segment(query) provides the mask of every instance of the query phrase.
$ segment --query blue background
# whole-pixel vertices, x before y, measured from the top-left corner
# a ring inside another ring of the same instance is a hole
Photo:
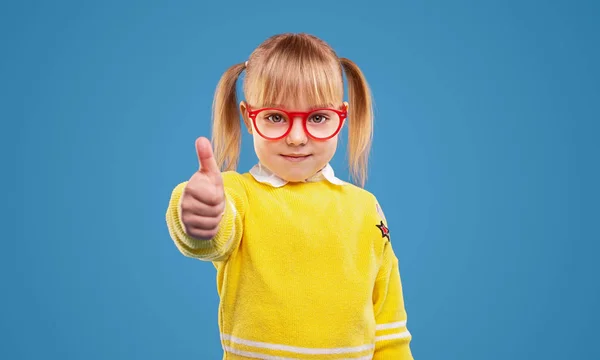
[[[599,234],[599,112],[600,102],[598,2],[588,1],[435,1],[362,2],[118,1],[5,2],[0,8],[0,105],[3,168],[2,245],[0,253],[0,359],[220,359],[215,271],[212,265],[183,257],[169,239],[164,216],[172,188],[197,170],[194,139],[209,135],[212,95],[225,68],[245,60],[252,50],[269,36],[282,32],[310,32],[329,42],[340,55],[354,60],[368,77],[376,103],[376,130],[368,189],[379,198],[389,222],[400,261],[414,355],[418,359],[598,359],[599,288],[597,259]],[[247,171],[256,159],[246,134],[239,171]],[[340,178],[348,179],[343,145],[332,163]]]

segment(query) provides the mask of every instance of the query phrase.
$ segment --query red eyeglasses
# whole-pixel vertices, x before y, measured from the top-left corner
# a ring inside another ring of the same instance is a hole
[[[278,140],[287,136],[291,130],[293,125],[294,119],[301,118],[305,132],[312,138],[316,140],[327,140],[338,134],[347,116],[347,109],[342,110],[338,110],[330,108],[320,108],[312,110],[309,112],[291,112],[276,108],[264,108],[253,110],[248,105],[248,113],[253,122],[255,128],[259,135],[268,140]]]

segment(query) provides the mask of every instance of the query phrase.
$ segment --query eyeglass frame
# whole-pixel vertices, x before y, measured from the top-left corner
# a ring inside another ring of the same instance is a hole
[[[291,111],[287,111],[280,108],[271,107],[261,108],[253,110],[249,104],[246,104],[248,115],[252,120],[255,129],[260,136],[267,140],[276,141],[284,138],[289,135],[293,127],[294,122],[297,117],[301,117],[304,131],[311,139],[318,141],[323,141],[328,140],[336,136],[340,131],[344,122],[347,118],[347,111],[348,113],[347,105],[344,105],[344,110],[339,110],[331,108],[317,108],[307,112]],[[269,110],[283,112],[290,120],[290,125],[284,134],[276,138],[268,137],[261,133],[256,123],[256,117],[260,112]],[[340,121],[338,127],[332,135],[324,138],[315,137],[308,131],[307,126],[308,116],[319,111],[332,111],[338,114]]]

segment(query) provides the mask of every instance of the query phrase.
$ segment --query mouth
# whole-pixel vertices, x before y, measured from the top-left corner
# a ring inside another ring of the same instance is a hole
[[[312,155],[308,154],[280,154],[284,159],[293,162],[299,162],[303,161],[307,159]]]

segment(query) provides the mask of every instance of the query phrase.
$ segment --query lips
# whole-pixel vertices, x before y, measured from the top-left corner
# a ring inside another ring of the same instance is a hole
[[[282,154],[282,156],[291,157],[306,157],[310,155],[306,154]]]
[[[306,154],[281,154],[281,156],[285,159],[289,161],[296,162],[302,161],[310,157],[312,155]]]

